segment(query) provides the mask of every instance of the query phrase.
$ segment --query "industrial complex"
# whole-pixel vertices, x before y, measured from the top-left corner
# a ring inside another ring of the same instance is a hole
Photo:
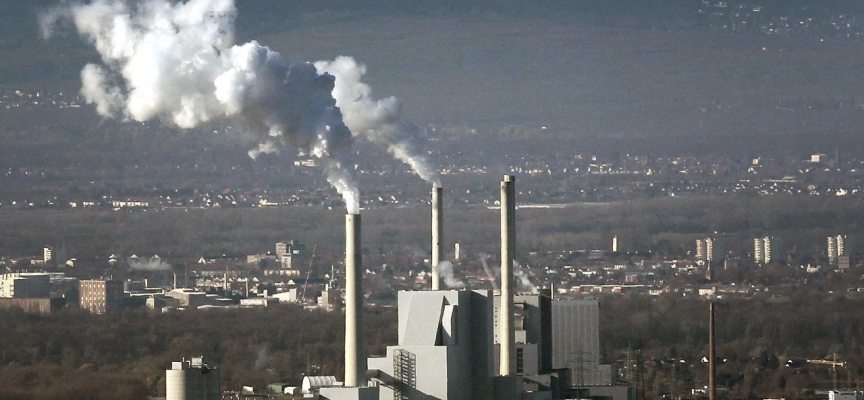
[[[398,343],[387,347],[386,355],[367,358],[363,350],[362,294],[361,219],[359,214],[346,214],[345,355],[345,376],[341,383],[334,377],[306,377],[301,385],[284,388],[283,393],[297,397],[336,400],[397,400],[408,399],[475,400],[605,398],[626,400],[633,397],[629,386],[613,386],[612,366],[599,364],[599,304],[594,300],[557,300],[551,290],[543,293],[516,293],[513,270],[516,232],[515,220],[516,204],[515,177],[507,175],[501,182],[501,290],[444,290],[437,266],[441,261],[443,223],[442,190],[436,186],[432,191],[432,286],[430,291],[402,291],[398,293]]]
[[[515,177],[507,175],[501,182],[501,290],[445,290],[437,267],[441,261],[444,214],[441,187],[432,189],[432,257],[433,263],[431,291],[399,291],[398,296],[398,343],[387,347],[385,355],[368,357],[364,354],[362,265],[361,248],[361,216],[357,213],[345,215],[346,243],[344,302],[345,322],[345,375],[341,382],[335,376],[307,376],[296,386],[279,386],[280,395],[298,399],[371,400],[438,399],[443,400],[542,400],[594,398],[629,400],[635,396],[628,385],[615,385],[611,365],[600,365],[599,312],[597,300],[555,299],[552,289],[539,293],[516,293],[514,272],[516,225]],[[166,400],[211,399],[214,388],[218,388],[218,370],[198,358],[173,363],[166,373]]]

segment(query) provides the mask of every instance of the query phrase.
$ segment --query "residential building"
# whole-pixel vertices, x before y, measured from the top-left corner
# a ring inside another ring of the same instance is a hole
[[[842,271],[845,271],[849,269],[851,264],[849,255],[842,255],[838,256],[838,269]]]
[[[754,262],[758,264],[768,264],[779,259],[782,252],[782,243],[779,238],[771,236],[764,236],[766,237],[754,238]]]
[[[55,262],[55,257],[56,255],[53,247],[49,246],[47,246],[43,248],[43,262],[47,264]]]
[[[705,264],[715,264],[724,260],[725,248],[723,239],[712,237],[707,237],[705,238],[700,238],[696,240],[696,259],[703,262]]]
[[[845,235],[827,236],[827,257],[830,265],[838,265],[838,257],[842,255],[848,255],[848,251],[846,245],[847,239]]]
[[[114,280],[83,280],[79,282],[80,301],[80,307],[93,313],[98,314],[102,314],[115,309],[120,308],[123,295],[123,282]]]
[[[304,255],[305,245],[302,244],[295,240],[276,242],[276,257],[280,264],[280,269],[294,269],[293,262],[295,259]]]

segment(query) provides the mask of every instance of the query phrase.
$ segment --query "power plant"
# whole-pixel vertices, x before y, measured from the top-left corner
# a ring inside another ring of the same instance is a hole
[[[515,222],[516,211],[515,176],[506,175],[501,182],[501,290],[497,294],[491,290],[441,290],[441,277],[437,270],[441,257],[443,217],[442,188],[436,185],[432,191],[432,291],[399,291],[398,296],[398,343],[387,347],[385,355],[366,359],[363,353],[362,311],[363,305],[360,214],[346,214],[345,367],[345,382],[307,390],[306,397],[334,400],[392,400],[415,399],[465,400],[556,399],[581,398],[593,395],[616,399],[631,399],[630,388],[611,386],[611,367],[598,365],[599,347],[580,347],[583,342],[597,344],[597,301],[555,300],[549,294],[517,295],[514,290]],[[554,352],[580,353],[579,358],[564,356],[563,361],[553,357]],[[587,338],[575,337],[572,325],[577,325],[587,332]],[[568,364],[578,369],[579,388],[573,388],[574,374]]]

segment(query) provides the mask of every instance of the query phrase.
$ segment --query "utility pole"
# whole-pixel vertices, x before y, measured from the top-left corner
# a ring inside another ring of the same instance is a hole
[[[628,383],[633,383],[633,377],[632,370],[633,366],[632,351],[632,347],[628,346],[626,363],[627,362],[625,371],[626,375],[626,379]]]
[[[644,373],[644,369],[642,355],[642,350],[638,349],[636,356],[636,370],[637,400],[645,400],[645,390]]]
[[[670,393],[672,400],[676,400],[677,398],[677,366],[676,359],[672,359],[672,380]]]

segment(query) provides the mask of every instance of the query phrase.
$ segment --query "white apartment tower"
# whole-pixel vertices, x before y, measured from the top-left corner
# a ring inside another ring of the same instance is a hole
[[[55,255],[54,248],[50,246],[45,246],[43,249],[43,262],[47,264],[55,261]]]
[[[708,237],[706,238],[701,238],[696,240],[696,256],[697,260],[703,261],[707,264],[722,260],[724,252],[723,240],[718,238]]]
[[[781,253],[781,243],[779,239],[772,236],[764,236],[766,237],[754,238],[754,262],[760,264],[767,264],[777,260]]]
[[[831,236],[827,237],[827,256],[830,264],[837,265],[839,256],[844,255],[848,255],[846,247],[846,235],[838,235],[836,236]]]

